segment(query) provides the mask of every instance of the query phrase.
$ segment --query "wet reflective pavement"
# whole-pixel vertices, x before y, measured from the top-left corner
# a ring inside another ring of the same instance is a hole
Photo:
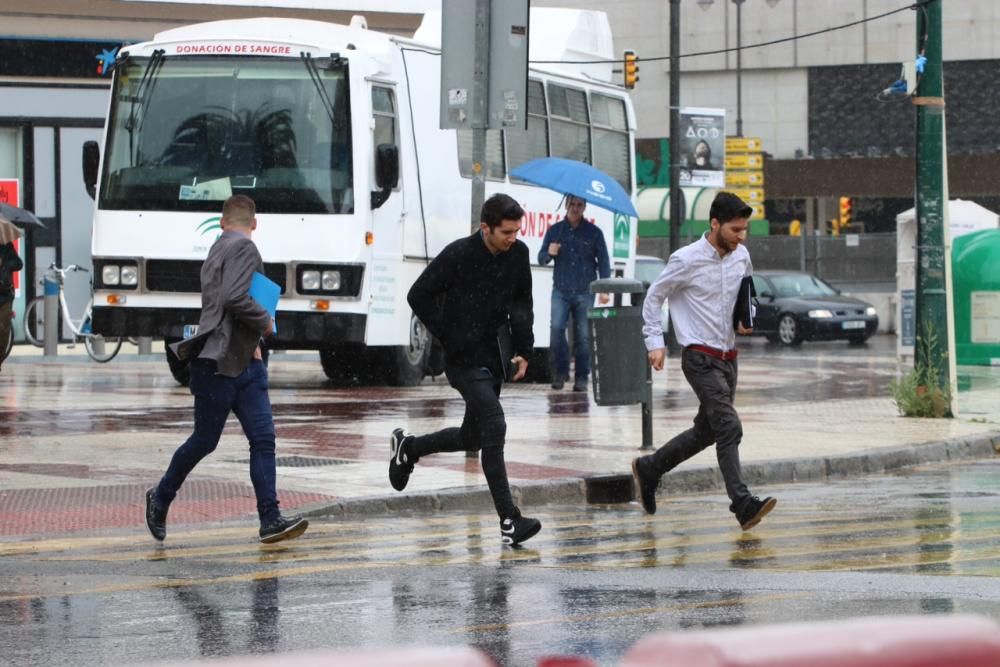
[[[741,533],[718,494],[663,497],[656,516],[644,515],[635,504],[584,507],[552,506],[538,512],[544,530],[519,550],[500,546],[496,518],[488,513],[453,512],[350,520],[318,520],[300,540],[268,546],[252,543],[247,525],[228,525],[171,530],[163,547],[130,531],[0,543],[0,655],[11,665],[130,664],[208,657],[336,648],[471,644],[483,649],[501,665],[534,665],[543,654],[583,654],[610,666],[639,638],[656,630],[841,618],[880,614],[970,612],[1000,618],[1000,460],[928,466],[900,475],[768,488],[780,500],[777,509],[755,530]]]
[[[170,378],[162,358],[123,354],[107,365],[92,364],[85,356],[32,357],[17,348],[0,375],[0,538],[130,528],[142,531],[142,494],[163,472],[171,455],[192,428],[192,396]],[[744,423],[743,462],[765,463],[790,459],[812,460],[916,444],[1000,434],[1000,368],[962,367],[959,420],[915,420],[898,417],[886,387],[897,371],[894,336],[876,336],[864,347],[824,342],[787,350],[755,339],[742,345],[737,405]],[[484,494],[485,485],[478,463],[459,454],[431,456],[421,461],[404,495],[394,493],[386,482],[387,435],[399,425],[419,434],[459,423],[465,406],[441,377],[415,388],[335,387],[326,380],[315,355],[274,354],[271,365],[271,394],[278,436],[278,488],[284,510],[314,510],[370,500],[384,511],[400,499],[446,491]],[[546,385],[515,385],[504,388],[504,405],[509,424],[506,458],[512,483],[521,489],[609,474],[626,474],[641,442],[640,406],[604,407],[595,404],[591,394],[552,390]],[[248,477],[246,443],[234,418],[216,451],[199,465],[171,510],[172,526],[245,519],[254,513],[254,500]],[[665,373],[654,374],[654,442],[658,445],[689,426],[698,406],[673,355]],[[678,469],[715,469],[715,453],[709,449]]]

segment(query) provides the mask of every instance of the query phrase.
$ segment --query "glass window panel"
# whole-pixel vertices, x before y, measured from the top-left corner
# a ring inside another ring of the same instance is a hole
[[[544,118],[529,115],[526,131],[515,130],[506,130],[507,146],[508,169],[512,170],[530,160],[548,156],[548,140],[546,122]],[[515,182],[524,182],[512,176],[511,180]]]
[[[216,211],[221,201],[235,192],[251,195],[261,213],[349,213],[353,211],[352,145],[347,73],[345,66],[319,67],[319,82],[313,81],[303,61],[265,58],[184,57],[166,58],[142,85],[150,59],[132,58],[117,69],[113,93],[108,143],[102,183],[101,206],[113,210]]]
[[[584,123],[589,123],[586,94],[582,91],[549,84],[549,95],[551,115],[570,119]]]
[[[590,146],[590,126],[554,119],[550,122],[551,130],[551,152],[554,157],[561,157],[584,162],[591,163]]]
[[[380,87],[373,87],[372,91],[373,105],[373,111],[393,115],[395,114],[395,110],[394,97],[392,91],[388,89]]]
[[[595,93],[591,95],[591,105],[593,124],[620,130],[627,130],[627,119],[624,100]]]
[[[594,166],[612,177],[629,192],[631,183],[630,156],[628,134],[595,128],[594,133]]]
[[[486,130],[486,179],[491,180],[503,180],[505,175],[503,163],[503,155],[502,136],[500,130]],[[459,161],[460,172],[463,177],[472,178],[472,130],[457,130],[458,141]]]
[[[538,81],[529,81],[527,90],[528,102],[528,114],[545,115],[546,113],[544,90],[542,83]]]

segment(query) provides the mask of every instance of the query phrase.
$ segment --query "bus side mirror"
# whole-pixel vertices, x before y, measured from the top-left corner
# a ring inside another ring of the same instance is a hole
[[[87,141],[83,144],[82,157],[82,167],[84,184],[89,195],[94,199],[96,195],[96,188],[100,158],[100,149],[97,141]]]
[[[391,192],[398,185],[399,171],[399,154],[397,146],[390,144],[379,144],[376,151],[375,172],[376,184],[380,189],[371,193],[371,206],[373,210],[379,208],[388,198]]]

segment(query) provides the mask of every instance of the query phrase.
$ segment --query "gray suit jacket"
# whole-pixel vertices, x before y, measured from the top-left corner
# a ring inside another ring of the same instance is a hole
[[[230,377],[239,376],[249,365],[262,336],[271,329],[271,317],[264,307],[254,301],[248,293],[253,273],[263,271],[262,259],[253,241],[237,231],[225,231],[213,245],[201,269],[202,310],[199,321],[199,333],[195,336],[171,345],[173,350],[181,360],[196,357],[216,360],[218,373]]]

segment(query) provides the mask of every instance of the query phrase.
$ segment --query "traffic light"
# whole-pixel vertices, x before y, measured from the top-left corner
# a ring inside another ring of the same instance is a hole
[[[847,226],[851,223],[852,209],[852,201],[850,197],[840,197],[839,204],[839,213],[838,228],[841,230],[846,230]]]
[[[637,56],[634,50],[624,50],[624,86],[628,89],[634,89],[635,86],[639,79],[638,73],[639,69]]]

